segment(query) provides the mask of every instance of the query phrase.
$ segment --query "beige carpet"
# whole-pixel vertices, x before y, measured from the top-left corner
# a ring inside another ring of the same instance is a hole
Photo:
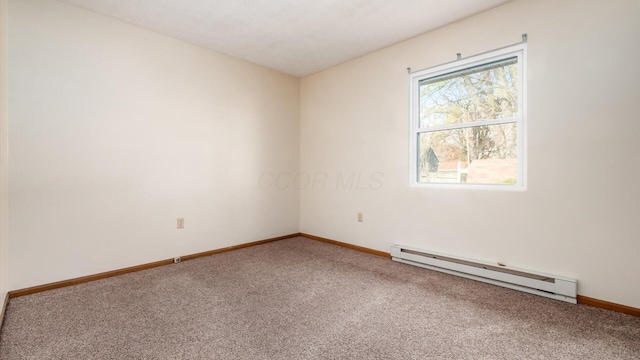
[[[573,305],[398,263],[382,258],[302,238],[295,238],[98,281],[14,299],[9,303],[0,343],[0,359],[11,359],[640,359],[640,318],[581,305]]]

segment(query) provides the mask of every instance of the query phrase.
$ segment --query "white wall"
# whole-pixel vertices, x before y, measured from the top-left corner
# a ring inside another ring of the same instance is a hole
[[[8,99],[7,92],[7,51],[8,5],[7,0],[0,0],[0,301],[4,301],[8,288],[8,253],[7,249],[8,245],[8,146],[8,121],[7,117],[8,111],[7,103]]]
[[[578,278],[580,294],[640,308],[640,242],[637,229],[640,218],[640,189],[637,185],[640,174],[640,124],[638,114],[640,98],[639,35],[640,2],[633,0],[604,1],[594,0],[519,0],[322,72],[301,79],[301,171],[318,181],[302,184],[300,231],[385,251],[394,242],[481,260],[501,261],[512,266]],[[521,33],[528,33],[528,191],[512,192],[409,188],[408,101],[408,77],[406,68],[421,69],[454,60],[457,52],[469,56],[521,41]],[[356,222],[356,213],[364,213],[364,223]]]
[[[9,0],[9,178],[10,183],[9,286],[12,290],[297,232],[299,224],[299,190],[259,187],[260,174],[299,171],[299,79],[213,52],[109,18],[51,0]],[[186,217],[186,229],[176,230],[176,217]]]
[[[306,78],[297,79],[51,0],[9,0],[9,155],[10,208],[8,244],[0,242],[0,290],[17,289],[300,231],[386,251],[394,242],[578,278],[580,294],[640,308],[640,288],[634,285],[640,269],[640,242],[635,231],[640,217],[640,189],[636,186],[640,163],[640,125],[637,121],[640,73],[635,63],[640,51],[637,40],[640,10],[638,1],[519,0]],[[524,31],[529,34],[528,190],[524,192],[418,189],[408,187],[408,96],[406,66],[418,69],[453,60],[457,52],[470,55],[517,42]],[[302,192],[289,182],[300,168]],[[186,229],[175,230],[176,217],[186,217]],[[364,223],[355,222],[358,211],[364,212]],[[7,146],[3,133],[0,148]],[[281,173],[280,182],[269,182]]]

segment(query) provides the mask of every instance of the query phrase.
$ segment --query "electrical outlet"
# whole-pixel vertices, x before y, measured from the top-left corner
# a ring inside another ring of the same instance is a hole
[[[178,218],[177,221],[177,229],[183,229],[184,227],[184,222],[185,222],[184,218]]]
[[[363,222],[363,214],[362,212],[358,212],[357,217],[357,221],[359,222]]]
[[[174,263],[178,263],[181,262],[181,257],[174,257]]]

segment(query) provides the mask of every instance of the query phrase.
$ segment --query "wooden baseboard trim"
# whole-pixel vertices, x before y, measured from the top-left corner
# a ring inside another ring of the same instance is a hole
[[[335,245],[355,250],[387,258],[391,258],[391,254],[386,252],[376,250],[360,246],[342,242],[317,236],[304,233],[300,233],[299,236],[318,241]]]
[[[173,259],[168,259],[155,262],[119,269],[100,273],[51,283],[10,291],[8,293],[10,298],[14,298],[18,297],[55,289],[75,285],[107,278],[133,272],[149,269],[161,266],[168,265],[173,263]]]
[[[610,310],[635,316],[640,317],[640,308],[636,308],[606,301],[588,297],[580,295],[577,295],[577,300],[578,304],[582,304],[600,308]]]
[[[50,290],[98,280],[120,275],[133,272],[149,269],[174,263],[174,259],[168,259],[125,268],[96,274],[76,278],[22,289],[9,291],[7,295],[9,299]],[[298,232],[294,234],[286,235],[228,247],[189,255],[181,256],[181,260],[184,261],[240,249],[263,244],[280,240],[296,237],[300,235]]]
[[[577,299],[577,303],[591,306],[605,309],[640,317],[640,309],[628,306],[605,301],[584,296],[578,294]],[[299,236],[314,240],[323,242],[351,249],[371,254],[388,258],[392,258],[390,254],[385,252],[346,243],[317,236],[304,233],[300,233]]]
[[[5,313],[9,300],[9,293],[6,293],[5,296],[0,313],[0,334],[1,332],[2,327],[4,320]]]
[[[182,260],[189,260],[205,256],[208,256],[236,250],[277,241],[296,237],[300,236],[300,233],[291,234],[267,239],[266,239],[248,243],[237,245],[232,246],[224,248],[213,250],[203,252],[184,256],[181,257]]]
[[[5,312],[10,298],[18,297],[40,292],[79,284],[157,267],[172,264],[174,259],[168,259],[159,261],[125,268],[96,274],[17,290],[10,291],[6,295],[0,313],[0,330],[2,327]],[[209,251],[187,255],[181,257],[182,261],[192,260],[201,257],[213,255],[268,243],[300,236],[309,239],[339,246],[386,258],[392,258],[389,253],[321,237],[304,233],[296,233],[247,243],[246,243]],[[577,303],[640,317],[640,309],[628,306],[597,299],[581,295],[577,295]]]

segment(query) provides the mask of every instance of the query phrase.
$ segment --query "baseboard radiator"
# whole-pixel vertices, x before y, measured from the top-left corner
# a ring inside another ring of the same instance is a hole
[[[395,261],[488,283],[508,288],[576,304],[577,292],[577,280],[569,279],[541,273],[534,272],[478,261],[455,257],[398,245],[392,245],[391,250],[392,259]]]

